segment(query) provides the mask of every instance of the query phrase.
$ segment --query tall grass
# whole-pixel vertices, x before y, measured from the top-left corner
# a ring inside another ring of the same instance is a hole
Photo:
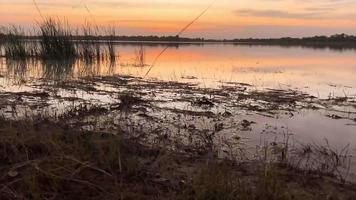
[[[41,65],[43,70],[42,78],[46,79],[48,81],[46,82],[52,81],[52,83],[59,83],[67,80],[73,76],[75,64],[75,60],[73,59],[66,59],[64,60],[48,60],[44,62],[43,61]]]
[[[67,21],[53,18],[47,18],[38,24],[38,29],[35,33],[35,41],[32,41],[33,37],[27,37],[21,28],[13,26],[7,28],[5,33],[0,33],[0,47],[3,40],[4,46],[4,56],[8,58],[17,59],[25,59],[31,57],[35,57],[45,61],[59,60],[57,61],[80,59],[91,64],[105,59],[109,60],[111,64],[115,62],[117,57],[114,44],[115,34],[115,28],[110,28],[106,30],[106,39],[105,44],[98,40],[100,31],[99,27],[86,23],[80,30],[71,28]],[[138,59],[137,65],[143,65],[144,61],[144,52],[142,48],[138,52],[137,61]],[[105,51],[103,44],[107,46]]]
[[[124,177],[134,185],[136,184],[135,177],[140,175],[141,171],[141,167],[136,159],[136,153],[133,148],[120,138],[113,135],[107,135],[104,137],[89,132],[83,133],[58,126],[52,123],[48,124],[50,128],[43,126],[44,122],[35,127],[27,122],[14,123],[13,125],[6,125],[0,118],[0,171],[2,175],[0,177],[0,199],[123,199],[123,197],[128,197],[125,199],[136,199],[131,195],[135,190],[129,191],[129,184],[125,181],[125,193],[119,177]]]
[[[200,167],[197,173],[187,185],[186,189],[178,199],[211,200],[276,200],[301,199],[302,195],[297,194],[293,191],[288,191],[288,186],[281,177],[281,174],[276,167],[271,167],[266,169],[258,166],[253,170],[254,176],[241,174],[237,166],[227,161],[221,161],[221,163],[209,163]]]
[[[26,47],[26,43],[21,40],[22,36],[24,36],[24,32],[20,28],[15,26],[12,26],[7,29],[7,30],[4,49],[6,58],[17,59],[24,59],[29,56],[29,54]]]
[[[66,60],[71,59],[75,59],[77,56],[75,45],[71,39],[72,35],[71,29],[66,21],[57,20],[50,18],[48,18],[39,25],[40,29],[40,43],[41,49],[40,54],[42,58],[46,60],[49,59]]]
[[[79,53],[79,57],[85,61],[87,63],[92,63],[95,59],[99,61],[101,57],[100,44],[94,40],[94,38],[97,34],[98,30],[98,27],[92,27],[90,23],[86,22],[84,26],[82,28],[82,33],[83,35],[80,40],[79,47],[77,50]]]
[[[111,63],[115,63],[116,59],[116,56],[114,43],[115,35],[116,35],[115,28],[109,28],[108,31],[109,39],[107,41],[108,54],[110,62]]]
[[[0,27],[0,57],[3,57],[5,55],[3,51],[3,47],[5,40],[5,35],[6,37],[4,30],[4,28],[2,27]]]
[[[142,67],[146,66],[145,61],[145,50],[141,44],[140,48],[136,49],[135,52],[135,61],[134,66],[138,67]]]
[[[14,60],[12,59],[7,59],[6,62],[6,68],[7,66],[6,72],[6,76],[12,78],[12,79],[14,82],[14,84],[18,85],[22,84],[26,82],[26,73],[28,69],[27,59]]]

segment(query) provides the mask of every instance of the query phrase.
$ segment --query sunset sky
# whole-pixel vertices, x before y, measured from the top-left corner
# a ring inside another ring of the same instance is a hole
[[[356,0],[217,0],[207,13],[203,16],[185,32],[182,36],[193,37],[219,38],[278,37],[290,36],[294,37],[318,35],[328,35],[338,33],[356,34]],[[44,16],[65,17],[72,25],[82,25],[86,20],[104,26],[116,26],[120,35],[168,35],[175,34],[200,13],[210,4],[211,0],[76,0],[36,0],[38,6]],[[0,25],[14,24],[29,27],[42,19],[32,0],[0,0]]]

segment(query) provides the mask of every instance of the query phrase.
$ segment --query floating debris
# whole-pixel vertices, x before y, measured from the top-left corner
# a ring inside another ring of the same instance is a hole
[[[192,102],[192,105],[203,107],[213,107],[214,105],[214,103],[210,100],[205,97],[201,97],[203,98],[196,99],[196,100]]]

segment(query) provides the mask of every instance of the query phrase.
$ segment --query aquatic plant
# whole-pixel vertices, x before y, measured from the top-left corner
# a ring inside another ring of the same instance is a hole
[[[90,23],[86,22],[84,26],[82,28],[82,34],[83,34],[80,38],[79,43],[77,47],[77,50],[80,58],[84,60],[87,63],[92,63],[95,59],[100,61],[101,54],[100,49],[100,44],[94,40],[95,36],[97,33],[98,27],[91,28],[93,27]]]
[[[135,52],[135,56],[134,61],[135,59],[134,66],[137,67],[142,67],[146,66],[145,59],[145,50],[141,44],[140,48],[136,49]]]
[[[329,142],[325,138],[325,144],[302,144],[301,147],[292,150],[291,157],[288,161],[288,165],[293,168],[296,168],[303,171],[332,176],[336,176],[343,182],[347,181],[350,171],[351,160],[350,145],[346,145],[343,149],[337,149],[330,146]]]
[[[75,64],[75,59],[66,59],[60,60],[55,59],[51,60],[44,60],[41,62],[42,72],[43,72],[42,77],[43,78],[50,82],[56,83],[65,81],[73,77],[73,71]]]
[[[4,56],[3,47],[5,40],[6,35],[5,34],[4,28],[0,26],[0,57],[3,57]]]
[[[115,29],[116,28],[112,27],[107,30],[108,39],[106,43],[107,44],[108,52],[109,59],[110,63],[115,63],[116,59],[116,56],[114,43],[116,32],[115,33]]]
[[[57,20],[52,18],[47,18],[39,25],[40,31],[39,33],[40,37],[40,43],[41,47],[40,54],[42,58],[46,60],[50,59],[63,60],[73,59],[77,57],[77,55],[74,42],[71,38],[72,34],[70,27],[66,21]]]
[[[26,43],[20,38],[24,35],[23,29],[22,31],[19,27],[13,26],[12,26],[7,29],[6,37],[5,35],[5,47],[4,45],[5,56],[6,58],[17,59],[25,59],[29,54],[26,47]]]

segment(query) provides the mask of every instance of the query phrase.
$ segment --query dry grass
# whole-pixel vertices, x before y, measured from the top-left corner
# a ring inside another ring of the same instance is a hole
[[[0,120],[0,199],[145,199],[181,199],[204,200],[224,200],[265,199],[269,200],[312,199],[352,199],[356,194],[354,186],[350,185],[341,186],[334,180],[318,176],[305,175],[294,170],[290,171],[283,167],[263,161],[238,164],[226,160],[222,161],[214,157],[199,157],[179,154],[162,148],[149,149],[125,137],[125,132],[115,135],[100,133],[77,131],[72,128],[42,119],[34,121],[23,121],[19,122]]]
[[[65,127],[61,127],[46,121],[42,121],[37,124],[32,125],[26,122],[11,122],[0,121],[0,132],[1,136],[0,143],[0,170],[2,175],[0,177],[0,199],[119,199],[125,197],[128,199],[144,199],[145,193],[141,191],[136,195],[135,190],[142,190],[146,183],[140,179],[145,179],[145,175],[143,170],[141,162],[144,158],[145,152],[144,148],[138,149],[136,145],[112,135],[78,132]],[[147,186],[147,190],[150,190],[151,186]]]
[[[336,199],[334,200],[349,199],[353,199],[355,192],[354,188],[343,188],[334,183],[327,180],[304,176],[300,176],[292,171],[287,171],[277,165],[271,165],[264,163],[251,163],[244,165],[237,165],[228,161],[214,162],[206,164],[199,168],[185,189],[180,195],[178,199],[203,200],[293,200],[291,199],[300,200],[305,199],[309,200]]]

